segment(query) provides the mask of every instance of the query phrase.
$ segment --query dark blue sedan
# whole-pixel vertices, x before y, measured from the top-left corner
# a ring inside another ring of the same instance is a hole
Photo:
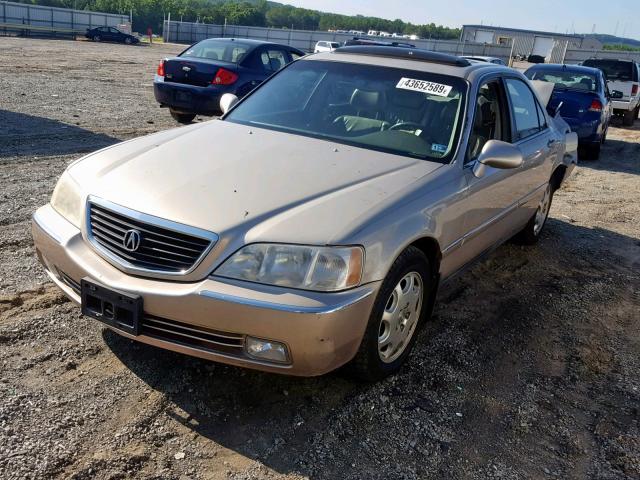
[[[285,45],[246,39],[228,39],[206,39],[191,46],[176,57],[162,60],[158,68],[154,83],[154,92],[156,100],[164,107],[168,107],[174,119],[181,123],[190,123],[196,115],[217,115],[221,113],[219,102],[222,94],[231,93],[241,98],[270,76],[292,61],[304,55],[302,51]]]
[[[139,38],[133,35],[121,31],[114,27],[103,26],[86,30],[85,37],[94,41],[99,42],[103,41],[124,43],[129,45],[139,43]]]
[[[530,67],[524,74],[531,80],[538,80],[554,83],[554,89],[547,108],[552,114],[559,110],[561,116],[578,135],[580,148],[584,157],[595,160],[599,158],[601,146],[605,141],[612,112],[611,99],[616,98],[621,93],[616,91],[609,92],[606,79],[602,71],[594,68],[572,65],[548,64],[541,64]]]

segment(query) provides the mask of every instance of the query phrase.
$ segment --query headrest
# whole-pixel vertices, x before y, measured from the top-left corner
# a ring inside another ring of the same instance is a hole
[[[380,110],[383,106],[383,101],[382,96],[380,92],[355,89],[352,95],[350,103],[354,107],[358,109],[371,110]]]
[[[591,79],[587,78],[582,78],[580,81],[580,83],[586,86],[587,90],[592,90],[593,85],[593,81]]]
[[[270,58],[269,61],[271,67],[273,71],[277,71],[281,69],[282,65],[281,61],[277,58]]]

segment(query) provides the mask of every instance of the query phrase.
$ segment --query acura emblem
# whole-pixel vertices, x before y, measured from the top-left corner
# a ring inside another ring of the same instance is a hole
[[[122,243],[124,247],[127,251],[133,252],[137,251],[140,245],[141,241],[141,233],[137,230],[133,229],[126,231],[123,238]]]
[[[182,69],[184,72],[188,72],[191,71],[191,68],[187,66],[183,66]]]

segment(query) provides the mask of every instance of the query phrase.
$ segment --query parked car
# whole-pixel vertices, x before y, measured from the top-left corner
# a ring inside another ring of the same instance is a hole
[[[531,54],[527,57],[527,61],[528,63],[541,64],[545,63],[546,60],[544,56]]]
[[[85,37],[96,42],[104,41],[111,42],[116,42],[128,44],[136,44],[140,41],[138,37],[121,31],[114,27],[103,26],[86,30]]]
[[[375,40],[366,39],[358,37],[353,38],[344,42],[343,46],[380,46],[391,47],[416,48],[416,46],[412,44],[404,42],[390,42]]]
[[[50,203],[35,211],[32,226],[36,250],[51,279],[89,315],[127,338],[215,361],[290,375],[319,375],[347,364],[353,375],[375,381],[398,370],[409,355],[421,325],[430,316],[439,286],[496,246],[515,235],[520,242],[531,245],[539,240],[555,192],[576,163],[577,136],[562,129],[546,112],[525,76],[513,69],[423,50],[392,47],[345,47],[332,52],[308,56],[285,67],[232,107],[220,120],[161,132],[112,146],[72,163],[56,184]]]
[[[484,56],[465,56],[466,59],[474,61],[487,62],[496,64],[501,65],[506,65],[502,59],[496,57]]]
[[[168,107],[173,118],[180,123],[190,123],[197,114],[208,116],[220,114],[220,97],[225,93],[232,93],[239,97],[243,97],[268,77],[292,61],[303,56],[304,52],[289,46],[280,44],[246,39],[216,38],[201,41],[191,46],[175,57],[163,59],[159,64],[154,82],[154,96],[161,106]]]
[[[601,146],[605,141],[612,112],[612,99],[622,98],[622,93],[614,90],[610,92],[604,75],[600,69],[574,65],[542,64],[531,67],[525,72],[525,76],[531,80],[536,80],[553,83],[554,87],[548,107],[550,112],[558,111],[562,117],[578,135],[580,146],[587,158],[598,160]]]
[[[623,95],[622,98],[613,100],[613,110],[616,115],[622,116],[624,126],[631,126],[637,120],[640,113],[640,64],[632,60],[596,59],[589,59],[583,62],[583,66],[597,68],[603,71],[609,83],[609,89],[621,91]]]
[[[314,53],[329,52],[334,50],[340,47],[340,45],[338,42],[328,41],[318,41],[315,46],[314,51]]]

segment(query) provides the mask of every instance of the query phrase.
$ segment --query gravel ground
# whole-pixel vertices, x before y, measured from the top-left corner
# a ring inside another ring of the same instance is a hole
[[[568,185],[556,194],[550,220],[538,247],[504,246],[457,280],[444,294],[433,320],[422,332],[411,359],[399,375],[375,385],[356,385],[337,374],[311,379],[288,378],[209,363],[128,341],[86,318],[49,283],[36,261],[29,231],[29,215],[47,200],[64,166],[84,153],[124,139],[175,126],[167,112],[156,107],[150,82],[159,57],[181,50],[177,45],[142,47],[0,37],[0,331],[0,478],[315,479],[640,479],[640,129],[612,128],[600,161],[583,163]]]

